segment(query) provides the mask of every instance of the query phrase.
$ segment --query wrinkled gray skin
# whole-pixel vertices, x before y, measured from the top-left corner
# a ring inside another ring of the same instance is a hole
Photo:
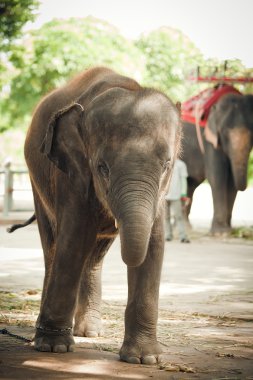
[[[81,336],[99,336],[101,332],[100,307],[101,295],[101,268],[104,255],[119,232],[121,243],[121,255],[128,268],[128,301],[125,314],[125,335],[120,354],[122,360],[132,363],[152,364],[157,362],[161,349],[157,341],[156,332],[159,287],[164,247],[163,216],[163,195],[168,183],[174,160],[177,155],[180,136],[179,111],[166,96],[155,90],[143,88],[134,80],[119,75],[105,68],[94,68],[80,75],[64,87],[49,94],[37,107],[25,142],[25,155],[33,189],[36,214],[45,258],[45,278],[40,312],[35,338],[35,349],[42,351],[64,352],[72,351],[74,343],[71,328],[73,323],[74,334]]]
[[[208,119],[208,123],[205,129],[201,128],[202,135],[205,151],[203,156],[200,150],[196,134],[195,125],[188,123],[183,124],[182,158],[187,165],[189,175],[188,182],[188,195],[191,199],[197,186],[207,177],[212,190],[213,204],[214,210],[211,231],[214,234],[218,234],[229,233],[231,229],[231,220],[233,207],[236,196],[238,190],[243,191],[247,185],[247,170],[249,155],[253,145],[253,95],[245,95],[229,94],[223,96],[212,108]]]

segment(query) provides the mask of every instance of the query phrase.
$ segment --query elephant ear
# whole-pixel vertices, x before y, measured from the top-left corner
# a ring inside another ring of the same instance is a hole
[[[219,145],[219,140],[218,127],[216,113],[216,106],[215,104],[212,108],[208,118],[207,124],[204,131],[205,139],[212,144],[215,149],[217,149]]]
[[[70,181],[75,183],[75,186],[81,186],[83,193],[88,192],[90,181],[90,176],[91,176],[85,151],[85,146],[82,138],[81,125],[84,113],[83,107],[79,103],[75,103],[57,112],[50,120],[44,140],[41,146],[40,151],[48,157],[58,169],[65,173],[69,177]]]

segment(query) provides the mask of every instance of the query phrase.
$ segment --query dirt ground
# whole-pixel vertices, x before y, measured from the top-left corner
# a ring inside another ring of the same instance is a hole
[[[126,268],[121,260],[118,240],[115,241],[106,258],[103,273],[103,307],[102,311],[104,331],[104,336],[96,339],[76,337],[76,349],[74,353],[62,354],[39,353],[34,350],[32,344],[5,334],[0,334],[0,379],[115,379],[156,379],[160,380],[199,379],[228,380],[243,379],[253,380],[253,283],[252,279],[253,267],[253,242],[237,239],[218,239],[210,238],[205,231],[191,233],[191,244],[182,244],[176,240],[166,243],[165,255],[160,292],[158,338],[164,349],[163,363],[154,366],[132,365],[119,361],[118,352],[124,335],[124,312],[127,296]],[[43,259],[36,225],[30,226],[11,235],[5,233],[6,226],[0,224],[0,329],[6,328],[9,332],[31,339],[34,331],[33,327],[38,312],[43,276]]]

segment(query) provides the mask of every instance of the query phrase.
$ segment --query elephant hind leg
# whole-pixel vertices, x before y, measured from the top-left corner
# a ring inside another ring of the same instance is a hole
[[[104,256],[110,247],[114,239],[105,239],[98,241],[92,253],[91,258],[92,261],[84,268],[82,275],[79,291],[78,300],[75,312],[74,335],[78,336],[95,337],[102,335],[101,308],[101,299],[102,295],[101,282],[101,276],[103,260]]]

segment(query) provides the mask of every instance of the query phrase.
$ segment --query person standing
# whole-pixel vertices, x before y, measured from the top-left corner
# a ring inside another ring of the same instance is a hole
[[[170,183],[168,192],[165,196],[165,237],[166,241],[171,241],[173,237],[173,233],[171,221],[171,214],[173,213],[178,231],[179,236],[181,243],[189,243],[190,241],[187,236],[185,222],[182,205],[182,201],[188,200],[187,195],[187,180],[188,174],[186,164],[182,160],[178,159],[175,162]]]

